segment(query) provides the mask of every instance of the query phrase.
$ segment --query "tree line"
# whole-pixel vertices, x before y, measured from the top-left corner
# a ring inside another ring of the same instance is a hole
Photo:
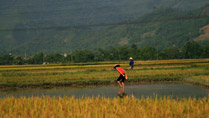
[[[131,57],[132,57],[136,60],[157,60],[178,59],[192,59],[205,58],[209,58],[209,45],[205,46],[202,46],[196,42],[192,41],[193,42],[188,42],[180,49],[179,49],[175,47],[167,47],[169,48],[163,50],[159,50],[152,46],[146,46],[138,48],[136,44],[132,44],[132,46],[130,47],[120,47],[107,50],[102,49],[98,49],[97,51],[84,50],[76,51],[72,53],[67,55],[63,55],[58,53],[54,54],[47,54],[47,55],[42,52],[30,57],[18,56],[14,56],[10,54],[0,56],[0,65],[12,65],[33,64],[54,63],[69,63],[90,62],[107,61],[124,60],[128,60],[130,56]]]

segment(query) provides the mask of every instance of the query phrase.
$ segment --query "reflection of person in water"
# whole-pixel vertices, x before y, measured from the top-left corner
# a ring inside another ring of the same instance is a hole
[[[118,92],[118,97],[123,98],[128,98],[128,94],[124,92],[124,88],[120,88]],[[121,94],[121,92],[122,92],[122,93]]]

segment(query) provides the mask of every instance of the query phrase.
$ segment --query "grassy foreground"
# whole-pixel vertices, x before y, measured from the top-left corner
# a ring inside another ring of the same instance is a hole
[[[88,84],[97,84],[108,83],[106,84],[114,83],[118,77],[118,73],[113,68],[114,64],[118,63],[122,65],[120,66],[125,69],[127,73],[129,78],[127,82],[146,81],[150,82],[151,81],[188,81],[193,83],[202,84],[209,87],[209,59],[187,59],[183,60],[171,60],[149,61],[135,61],[135,67],[132,73],[129,68],[128,61],[116,62],[108,62],[88,63],[66,64],[41,65],[20,65],[0,66],[0,83],[1,87],[15,87],[30,86],[57,85]]]
[[[176,100],[167,98],[144,98],[140,99],[134,98],[122,98],[124,99],[116,98],[82,98],[76,99],[73,97],[62,97],[64,98],[56,97],[51,98],[46,96],[44,97],[37,97],[25,98],[27,97],[15,98],[12,97],[8,98],[0,99],[0,118],[13,118],[11,117],[19,118],[58,118],[56,117],[63,118],[208,118],[209,114],[209,103],[207,98],[203,98],[199,99],[192,98]]]

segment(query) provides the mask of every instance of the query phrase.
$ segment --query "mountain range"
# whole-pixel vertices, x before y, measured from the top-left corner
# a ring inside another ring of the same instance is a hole
[[[147,1],[139,0],[35,0],[0,0],[0,54],[11,53],[15,55],[23,55],[26,53],[32,55],[42,51],[46,53],[69,53],[76,50],[96,50],[100,48],[105,49],[109,49],[122,46],[128,46],[135,44],[140,47],[143,46],[153,46],[159,49],[163,49],[172,46],[179,48],[187,42],[193,40],[205,45],[209,45],[209,11],[208,0],[145,0]]]

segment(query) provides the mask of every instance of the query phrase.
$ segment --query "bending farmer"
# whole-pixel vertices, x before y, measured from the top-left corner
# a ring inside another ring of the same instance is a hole
[[[114,70],[115,68],[119,73],[120,75],[118,79],[117,78],[117,83],[118,83],[120,87],[124,88],[124,82],[127,78],[128,79],[127,75],[124,70],[120,67],[121,66],[117,64],[114,66]],[[121,83],[120,81],[121,79]]]

